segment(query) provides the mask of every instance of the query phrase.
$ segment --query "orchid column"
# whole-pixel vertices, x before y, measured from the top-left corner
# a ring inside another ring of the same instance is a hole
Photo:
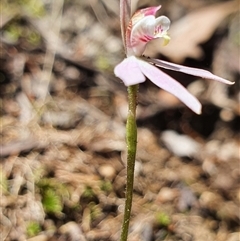
[[[163,43],[167,44],[170,39],[167,33],[170,26],[170,21],[166,16],[155,17],[156,12],[162,7],[160,5],[139,10],[130,19],[131,11],[131,0],[120,0],[120,17],[122,37],[126,55],[128,57],[115,67],[114,71],[115,75],[121,79],[128,88],[128,95],[129,107],[126,128],[127,156],[127,172],[126,195],[124,218],[121,235],[121,241],[125,241],[127,240],[130,217],[131,212],[132,200],[135,161],[137,145],[137,137],[136,114],[137,100],[138,84],[145,81],[146,77],[156,85],[174,95],[193,111],[199,115],[201,112],[201,103],[178,82],[174,79],[160,70],[159,67],[214,80],[227,84],[232,84],[234,83],[217,76],[205,70],[187,67],[156,59],[148,58],[143,56],[147,43],[152,40],[158,38],[163,38]]]

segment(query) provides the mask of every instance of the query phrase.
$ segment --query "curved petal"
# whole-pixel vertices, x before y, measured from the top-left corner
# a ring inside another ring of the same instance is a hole
[[[125,59],[119,64],[114,68],[114,72],[116,76],[120,78],[124,83],[127,86],[138,84],[144,82],[146,79],[141,70],[139,67],[138,60],[133,56],[132,56]]]
[[[156,12],[161,8],[161,5],[157,6],[154,6],[142,9],[137,12],[139,12],[145,16],[147,16],[151,15],[155,16]]]
[[[170,20],[170,19],[165,16],[161,16],[157,18],[156,17],[155,28],[155,37],[161,37],[165,35],[166,35],[166,33],[170,26],[171,21]]]
[[[131,24],[134,25],[139,21],[145,17],[148,16],[155,16],[156,12],[161,8],[161,5],[157,6],[151,7],[141,9],[136,12],[131,19]]]
[[[146,16],[135,24],[132,29],[130,39],[130,47],[133,49],[135,57],[136,56],[141,56],[143,53],[146,47],[146,45],[150,40],[154,39],[155,25],[155,17],[153,16]]]
[[[156,85],[161,88],[167,91],[175,96],[179,99],[192,110],[196,113],[199,114],[201,113],[201,104],[193,95],[188,92],[186,88],[184,88],[181,84],[171,77],[160,70],[156,67],[142,60],[138,59],[139,66],[143,74]]]
[[[215,80],[223,83],[231,85],[235,83],[230,81],[213,74],[211,72],[201,69],[189,67],[184,66],[172,63],[169,62],[156,59],[146,58],[144,57],[145,60],[158,66],[163,68],[167,69],[184,73],[191,75],[196,76],[203,78]]]

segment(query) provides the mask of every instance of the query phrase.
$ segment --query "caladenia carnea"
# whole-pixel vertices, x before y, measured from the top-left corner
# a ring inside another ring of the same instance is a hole
[[[171,40],[167,33],[170,26],[170,21],[166,16],[162,16],[155,18],[156,13],[162,6],[155,6],[139,10],[130,19],[131,13],[131,0],[120,0],[120,18],[122,37],[126,55],[126,58],[119,64],[115,67],[114,71],[115,75],[121,79],[128,88],[128,95],[129,107],[126,128],[127,156],[127,172],[126,195],[125,209],[121,235],[121,241],[127,241],[132,201],[135,157],[137,148],[137,137],[136,114],[137,98],[138,84],[144,82],[147,78],[159,87],[174,95],[193,111],[199,115],[201,112],[201,103],[185,88],[181,84],[171,77],[163,72],[158,67],[188,74],[204,78],[215,80],[227,84],[232,84],[234,83],[215,75],[206,70],[188,67],[156,59],[143,56],[147,43],[156,38],[163,38],[163,43],[166,44]]]

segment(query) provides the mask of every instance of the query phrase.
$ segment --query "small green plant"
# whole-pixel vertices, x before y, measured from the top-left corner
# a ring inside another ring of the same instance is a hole
[[[23,11],[30,15],[34,17],[40,17],[44,15],[45,14],[45,10],[43,2],[39,0],[18,0],[15,4],[22,8]]]
[[[108,192],[112,191],[112,183],[109,181],[102,181],[100,186],[101,190],[108,193]]]
[[[16,43],[21,38],[27,39],[27,42],[34,46],[40,45],[41,37],[35,29],[26,24],[26,20],[25,16],[32,18],[38,18],[43,17],[46,13],[45,6],[41,0],[2,0],[0,3],[0,8],[6,17],[12,20],[8,21],[3,25],[2,32],[3,37],[8,41],[12,43]]]
[[[163,212],[160,212],[156,214],[156,222],[161,226],[167,227],[171,222],[169,215]]]
[[[4,30],[4,34],[5,38],[7,38],[9,41],[14,42],[18,41],[18,40],[20,37],[22,33],[22,29],[21,28],[18,24],[14,23],[12,23],[8,25]]]
[[[13,21],[12,21],[3,28],[3,36],[9,41],[13,43],[14,43],[20,40],[20,38],[26,39],[27,42],[33,46],[36,46],[40,44],[41,38],[41,37],[34,29],[24,25],[21,25],[18,21],[18,19],[17,19]]]
[[[27,226],[27,236],[29,237],[33,237],[37,235],[41,230],[40,224],[36,222],[32,221],[33,222],[29,222]]]
[[[82,195],[82,197],[89,199],[91,199],[95,197],[96,195],[93,190],[92,187],[88,186],[86,186]]]
[[[37,185],[39,189],[42,196],[42,201],[43,207],[46,213],[51,213],[58,214],[62,211],[64,203],[64,198],[66,198],[69,196],[67,188],[64,184],[58,182],[54,179],[46,178],[42,179],[41,178],[37,184]]]
[[[60,213],[62,210],[63,206],[61,198],[53,189],[48,189],[44,191],[43,196],[42,202],[44,209],[47,213]]]
[[[90,202],[88,206],[90,210],[91,220],[93,221],[98,218],[101,214],[101,210],[99,206],[94,202]]]

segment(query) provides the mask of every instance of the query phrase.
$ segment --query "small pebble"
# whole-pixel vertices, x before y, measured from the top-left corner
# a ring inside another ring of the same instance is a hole
[[[112,180],[115,176],[116,172],[114,168],[110,165],[106,164],[105,165],[101,165],[98,170],[100,175],[107,179],[108,179]]]
[[[178,190],[166,187],[163,187],[158,194],[156,200],[159,202],[163,203],[172,201],[177,197],[179,193]]]
[[[200,150],[200,144],[190,137],[186,135],[181,135],[174,131],[170,130],[165,130],[167,131],[162,132],[161,139],[163,142],[172,153],[180,157],[190,157],[194,156],[198,154]]]
[[[70,238],[69,240],[74,241],[86,241],[86,240],[79,225],[75,222],[71,221],[73,222],[69,222],[63,225],[59,228],[59,232],[62,234],[69,234]]]

